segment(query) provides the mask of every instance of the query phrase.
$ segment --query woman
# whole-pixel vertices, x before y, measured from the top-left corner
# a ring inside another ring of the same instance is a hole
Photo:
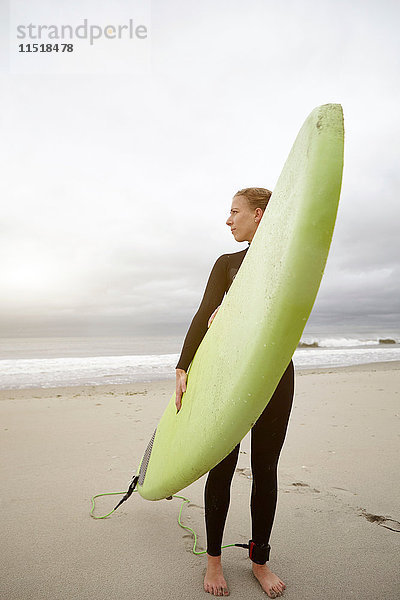
[[[249,554],[252,561],[252,570],[265,592],[272,598],[281,596],[286,586],[280,578],[269,570],[266,564],[270,549],[269,542],[277,501],[277,464],[285,436],[293,399],[294,381],[294,369],[291,361],[265,409],[251,430],[251,465],[253,477],[251,499],[252,535],[249,545]],[[224,527],[229,506],[231,482],[237,462],[240,443],[231,453],[209,472],[205,488],[205,513],[207,540],[207,569],[204,581],[204,590],[216,596],[229,595],[221,564],[221,547]],[[222,255],[216,262],[211,272],[201,304],[189,328],[176,369],[176,408],[180,411],[183,395],[186,390],[187,370],[201,341],[217,312],[224,295],[228,290],[247,252],[247,248],[236,253]],[[264,188],[247,188],[237,192],[233,199],[230,215],[226,222],[237,242],[248,241],[250,245],[272,193]]]

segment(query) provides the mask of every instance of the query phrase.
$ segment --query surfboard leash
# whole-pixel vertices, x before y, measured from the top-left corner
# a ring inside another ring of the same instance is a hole
[[[130,497],[133,492],[137,492],[136,486],[139,477],[136,474],[132,479],[126,492],[115,492],[98,494],[93,496],[91,500],[92,504],[92,508],[90,512],[90,516],[95,519],[105,519],[114,513],[120,505]],[[99,516],[94,516],[95,504],[95,499],[104,496],[112,496],[115,495],[125,495],[116,506],[110,512],[105,515]],[[193,554],[198,555],[206,554],[206,551],[200,551],[196,550],[198,536],[194,530],[188,526],[183,524],[181,518],[184,505],[192,502],[188,498],[178,495],[174,495],[169,498],[180,498],[182,501],[177,520],[180,527],[192,533],[194,537],[194,542],[192,550]],[[238,543],[234,544],[223,545],[221,548],[235,547],[249,548],[249,544],[243,544]]]
[[[194,542],[192,552],[196,555],[206,554],[207,551],[196,551],[197,539],[197,535],[195,531],[191,528],[183,524],[181,520],[182,511],[185,504],[192,502],[188,498],[178,495],[173,495],[172,498],[178,498],[183,500],[180,509],[178,516],[178,524],[184,529],[191,532],[194,537]],[[220,547],[223,548],[234,547],[234,546],[238,547],[249,548],[249,544],[241,544],[238,543],[234,544],[229,544]]]
[[[91,517],[95,519],[103,519],[108,517],[116,511],[122,503],[126,501],[132,494],[135,490],[139,477],[136,473],[132,478],[131,482],[129,484],[127,492],[118,492],[106,493],[98,494],[92,497],[92,508],[90,514]],[[95,499],[102,496],[108,496],[111,495],[125,495],[114,508],[112,511],[105,515],[101,516],[94,516],[95,503]]]

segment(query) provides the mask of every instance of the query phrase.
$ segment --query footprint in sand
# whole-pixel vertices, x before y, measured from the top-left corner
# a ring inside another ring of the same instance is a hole
[[[400,522],[389,516],[378,515],[369,513],[363,508],[358,508],[358,514],[370,522],[381,526],[392,531],[400,533]],[[342,499],[351,496],[356,496],[356,493],[344,488],[338,487],[332,487],[331,489],[335,491],[334,496],[338,499]],[[319,493],[321,492],[315,488],[312,488],[307,484],[303,482],[294,482],[290,485],[299,488],[308,488],[308,491]],[[341,493],[338,496],[337,492]]]
[[[192,502],[189,502],[187,505],[188,508],[197,508],[201,510],[204,510],[204,506],[201,506],[196,504]]]
[[[374,523],[395,532],[400,532],[400,522],[390,517],[368,513],[365,509],[361,509],[359,514],[365,518],[370,522]]]
[[[241,475],[249,479],[253,478],[252,477],[252,473],[250,468],[246,467],[247,468],[236,468],[236,472],[240,475]]]
[[[320,493],[320,490],[316,489],[317,488],[312,488],[307,484],[303,482],[294,482],[290,485],[297,487],[301,487],[308,488],[308,490],[313,492],[316,493]]]

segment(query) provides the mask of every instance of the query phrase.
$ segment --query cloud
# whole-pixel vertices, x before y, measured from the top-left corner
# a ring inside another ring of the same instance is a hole
[[[296,135],[307,114],[317,105],[334,100],[343,104],[346,130],[345,167],[341,202],[331,252],[312,318],[325,322],[397,321],[399,257],[397,224],[399,220],[397,149],[400,125],[397,107],[399,101],[397,3],[312,1],[284,3],[254,1],[249,8],[236,1],[212,3],[208,0],[201,3],[152,3],[152,72],[142,79],[120,75],[2,75],[7,85],[2,101],[3,131],[0,156],[6,167],[0,188],[4,202],[0,243],[2,257],[0,306],[9,331],[20,330],[22,322],[33,331],[105,328],[109,331],[133,328],[185,328],[198,305],[213,263],[221,253],[242,249],[231,238],[225,223],[232,195],[240,188],[255,185],[273,188]]]

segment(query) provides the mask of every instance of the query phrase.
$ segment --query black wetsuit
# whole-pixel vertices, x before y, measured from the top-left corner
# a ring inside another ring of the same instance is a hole
[[[253,561],[262,564],[269,558],[269,539],[274,518],[277,500],[277,466],[280,453],[285,437],[293,399],[294,385],[294,368],[291,360],[270,401],[251,430],[251,465],[253,477],[251,499],[252,533],[252,541],[256,545],[255,558],[250,554]],[[225,294],[228,290],[247,252],[248,248],[240,252],[222,255],[215,263],[210,275],[201,304],[193,319],[186,336],[179,361],[176,368],[187,370],[199,345],[207,330],[208,321],[211,315],[220,304]],[[229,506],[231,482],[238,459],[240,443],[231,453],[209,472],[205,488],[205,513],[207,537],[207,554],[214,556],[220,555],[224,527]]]

